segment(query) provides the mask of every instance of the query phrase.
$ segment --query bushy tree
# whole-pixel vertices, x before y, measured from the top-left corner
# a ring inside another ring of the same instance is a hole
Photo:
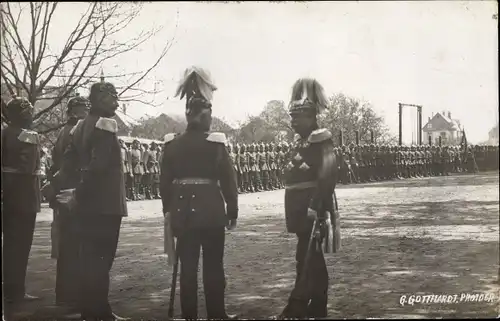
[[[328,109],[318,117],[319,126],[330,130],[334,136],[334,142],[340,145],[340,132],[342,129],[344,144],[355,143],[355,131],[359,131],[359,136],[360,144],[368,144],[371,140],[371,130],[373,133],[375,142],[381,144],[396,143],[396,137],[391,135],[382,117],[377,114],[369,103],[360,101],[359,99],[341,93],[330,96]],[[284,102],[277,100],[272,100],[267,103],[263,111],[257,116],[251,116],[241,126],[238,132],[237,139],[239,142],[248,143],[259,141],[269,142],[282,140],[291,140],[293,137],[293,131],[290,124],[290,117]]]

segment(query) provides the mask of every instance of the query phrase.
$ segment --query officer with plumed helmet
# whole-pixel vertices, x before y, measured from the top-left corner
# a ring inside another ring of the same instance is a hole
[[[327,107],[327,101],[321,85],[317,80],[305,78],[297,80],[292,89],[292,95],[289,107],[292,127],[296,134],[290,153],[289,161],[285,166],[285,213],[287,232],[296,234],[298,240],[296,256],[296,279],[295,286],[289,298],[288,303],[279,318],[318,318],[327,316],[328,290],[328,273],[323,252],[337,252],[339,244],[339,236],[336,200],[334,193],[335,184],[337,180],[337,162],[333,150],[332,134],[328,130],[318,127],[316,116]]]
[[[203,279],[207,313],[208,319],[230,319],[235,317],[227,315],[224,302],[225,280],[223,262],[225,238],[225,229],[234,229],[238,215],[238,195],[236,173],[225,145],[226,137],[221,133],[209,133],[212,119],[212,94],[217,89],[206,70],[196,67],[186,69],[176,94],[186,98],[186,108],[187,130],[180,135],[166,134],[161,166],[160,191],[163,204],[163,211],[173,234],[177,238],[176,255],[181,264],[180,285],[181,307],[182,317],[188,319],[197,319],[197,275],[199,260],[200,246],[203,250]],[[177,259],[174,268],[174,281],[177,263]]]

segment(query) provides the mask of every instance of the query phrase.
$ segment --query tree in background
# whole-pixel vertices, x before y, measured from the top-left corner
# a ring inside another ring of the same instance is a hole
[[[54,16],[65,14],[59,9],[61,2],[35,2],[21,3],[3,2],[0,10],[1,62],[2,106],[14,95],[26,97],[35,107],[34,123],[33,128],[42,134],[48,134],[64,126],[65,118],[65,105],[70,98],[74,97],[77,91],[98,80],[102,73],[102,65],[113,64],[113,60],[125,54],[137,51],[162,30],[163,26],[135,33],[127,30],[127,26],[138,17],[143,7],[142,3],[132,2],[97,2],[89,3],[86,10],[76,22],[67,21],[67,36],[64,46],[58,51],[51,48],[51,44],[59,42],[61,29],[55,35],[51,23]],[[156,89],[151,91],[144,90],[141,85],[151,71],[155,69],[167,54],[174,42],[173,37],[162,49],[158,57],[144,70],[105,76],[115,84],[126,83],[122,86],[117,85],[121,101],[132,101],[149,104],[155,104],[142,98],[147,94],[154,94]],[[117,40],[119,34],[135,35],[122,42]],[[2,122],[6,121],[2,112]]]
[[[242,124],[241,124],[237,134],[236,141],[243,143],[250,143],[258,141],[271,142],[282,140],[290,140],[293,136],[293,131],[290,124],[290,117],[283,101],[273,100],[267,103],[263,111],[257,116],[249,116],[247,120]]]
[[[181,133],[185,131],[187,124],[184,118],[176,117],[172,117],[162,113],[159,117],[149,117],[141,118],[138,124],[132,127],[131,136],[135,137],[151,139],[162,140],[167,133]],[[231,141],[234,134],[235,130],[225,122],[217,117],[213,117],[211,131],[214,132],[223,132]]]
[[[319,122],[320,126],[329,129],[334,136],[334,140],[338,145],[340,132],[342,129],[343,133],[344,144],[355,143],[355,130],[359,131],[359,136],[360,144],[369,144],[371,140],[371,131],[373,131],[375,142],[378,144],[391,144],[397,142],[396,136],[390,134],[389,130],[385,123],[384,119],[375,112],[370,103],[363,102],[356,98],[348,96],[342,93],[338,93],[330,97],[330,104],[328,109],[320,117]]]

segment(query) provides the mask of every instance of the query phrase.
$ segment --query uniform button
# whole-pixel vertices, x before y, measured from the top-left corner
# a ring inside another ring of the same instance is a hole
[[[184,199],[183,198],[182,194],[181,196],[179,196],[180,199]]]
[[[195,195],[193,193],[192,198],[195,198]]]
[[[192,209],[192,212],[195,212],[195,209]]]

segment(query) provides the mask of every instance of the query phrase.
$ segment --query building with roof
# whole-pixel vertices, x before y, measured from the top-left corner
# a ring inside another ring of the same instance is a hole
[[[499,143],[499,123],[497,123],[489,132],[488,134],[489,136],[488,142],[487,143],[491,145],[498,145]]]
[[[115,116],[112,118],[117,121],[118,129],[117,135],[120,136],[130,136],[133,128],[133,126],[138,125],[138,121],[128,115],[127,114],[127,105],[123,103],[122,108],[117,109]]]
[[[439,137],[441,137],[442,143],[444,145],[448,145],[459,144],[461,140],[463,127],[461,126],[460,121],[452,118],[451,112],[443,112],[439,112],[428,118],[428,123],[422,128],[423,134],[423,143],[427,143],[430,138],[433,145],[439,144]]]

